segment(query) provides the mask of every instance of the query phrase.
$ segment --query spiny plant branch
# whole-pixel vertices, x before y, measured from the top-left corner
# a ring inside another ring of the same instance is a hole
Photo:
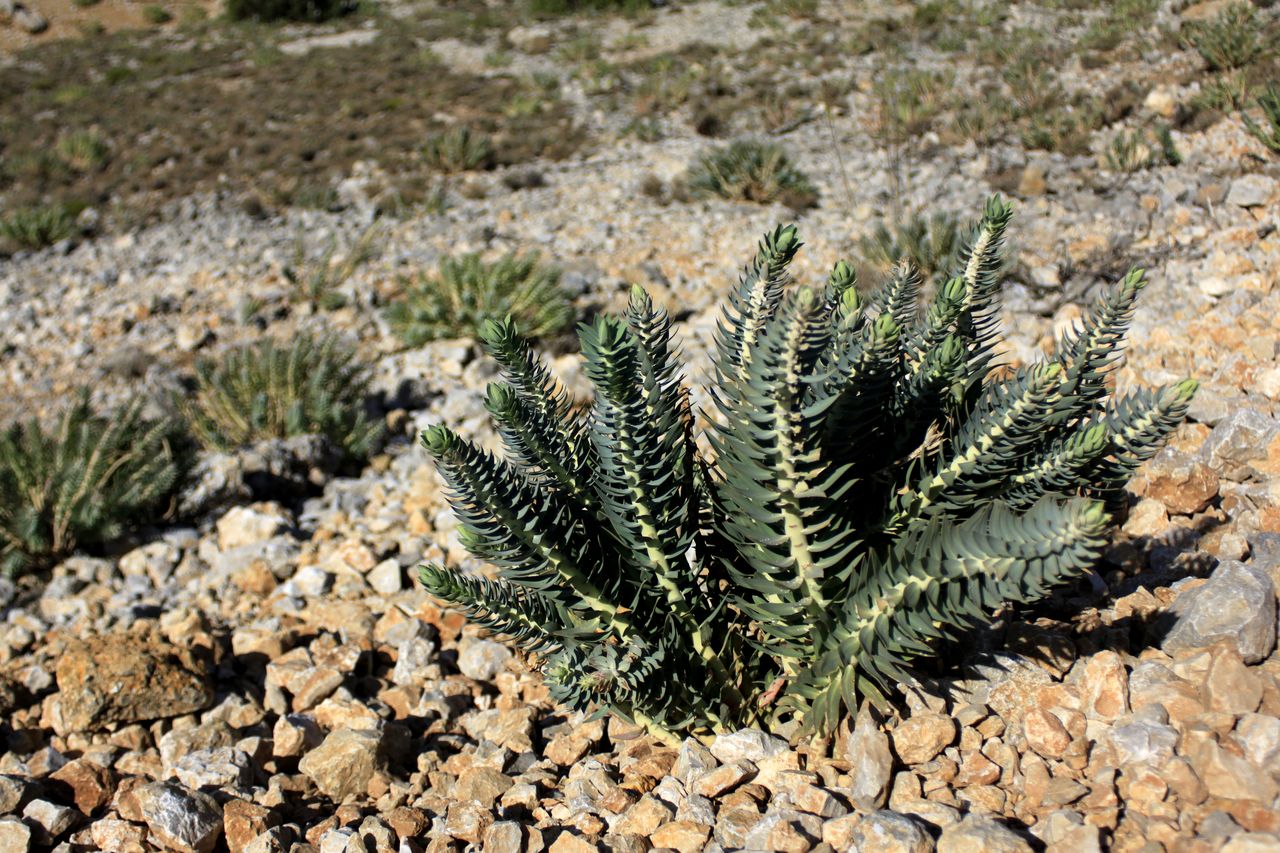
[[[485,323],[481,339],[504,373],[486,397],[507,451],[501,460],[437,425],[421,437],[448,484],[464,545],[499,569],[499,580],[465,577],[436,566],[422,568],[419,579],[430,592],[536,655],[553,699],[572,708],[619,714],[669,742],[684,734],[705,738],[746,724],[790,725],[825,737],[865,698],[886,703],[921,661],[940,655],[1004,606],[1031,604],[1078,577],[1097,562],[1125,483],[1187,415],[1195,381],[1111,398],[1108,386],[1144,277],[1134,270],[1100,299],[1046,360],[1014,370],[994,370],[1002,245],[1012,209],[992,198],[923,312],[917,307],[923,279],[910,261],[899,262],[883,287],[864,300],[850,265],[841,261],[818,287],[793,286],[788,269],[801,244],[792,225],[767,233],[729,296],[716,329],[711,398],[720,416],[707,433],[711,455],[702,454],[667,315],[637,286],[622,317],[600,317],[580,329],[586,373],[597,390],[592,408],[579,411],[509,321]]]

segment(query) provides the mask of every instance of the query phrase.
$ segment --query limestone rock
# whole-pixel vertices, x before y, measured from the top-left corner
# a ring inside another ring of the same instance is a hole
[[[1170,610],[1176,615],[1176,621],[1163,640],[1162,647],[1167,652],[1205,648],[1219,641],[1225,641],[1236,648],[1246,663],[1257,663],[1269,655],[1276,640],[1276,597],[1272,579],[1265,573],[1241,562],[1229,561],[1220,564],[1206,583],[1180,595]]]
[[[220,839],[223,828],[222,809],[212,797],[206,794],[189,790],[180,785],[167,782],[155,782],[130,790],[125,796],[131,800],[133,808],[147,826],[152,836],[166,848],[184,853],[211,853]]]
[[[937,853],[1033,853],[1033,848],[1025,839],[1003,825],[991,819],[971,814],[967,816],[957,824],[944,828],[937,842]]]
[[[487,640],[476,640],[465,646],[458,655],[458,668],[467,677],[480,681],[489,681],[506,667],[507,662],[512,658],[512,653],[502,644]]]
[[[935,846],[933,839],[916,819],[890,811],[881,810],[866,816],[855,828],[849,849],[854,850],[878,851],[882,853],[933,853]]]
[[[298,765],[300,771],[315,782],[319,790],[335,802],[340,803],[350,797],[364,795],[372,778],[385,762],[383,753],[384,741],[381,731],[372,730],[338,730],[330,733],[320,746],[305,755]]]
[[[955,739],[957,730],[956,722],[950,717],[942,714],[928,713],[913,716],[902,722],[892,733],[894,750],[902,761],[909,765],[922,764],[932,759]]]

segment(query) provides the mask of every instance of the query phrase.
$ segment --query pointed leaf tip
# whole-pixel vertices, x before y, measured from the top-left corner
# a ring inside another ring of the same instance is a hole
[[[421,433],[420,438],[422,444],[428,452],[435,456],[441,456],[447,453],[455,441],[455,436],[447,427],[437,424],[429,427]]]

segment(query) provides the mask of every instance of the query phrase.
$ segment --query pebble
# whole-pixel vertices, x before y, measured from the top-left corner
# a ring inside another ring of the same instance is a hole
[[[478,681],[490,681],[507,666],[512,657],[510,650],[502,644],[487,640],[476,640],[465,646],[458,654],[458,669],[464,675]]]
[[[306,754],[299,763],[298,769],[315,783],[318,789],[333,801],[339,803],[358,795],[364,795],[374,776],[386,761],[383,751],[384,741],[380,730],[344,730],[330,732],[320,745]]]
[[[167,782],[155,782],[133,789],[128,795],[139,818],[166,848],[183,853],[211,853],[221,837],[223,827],[222,810],[215,799],[206,794],[189,790],[180,785]]]

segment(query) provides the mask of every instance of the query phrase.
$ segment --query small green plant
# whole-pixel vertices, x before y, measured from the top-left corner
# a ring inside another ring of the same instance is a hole
[[[575,311],[559,285],[560,270],[540,264],[536,255],[524,256],[508,255],[493,263],[485,263],[479,254],[467,254],[457,258],[442,258],[436,277],[420,279],[409,287],[403,298],[390,306],[386,315],[393,331],[409,346],[420,346],[432,340],[473,334],[488,319],[512,316],[534,337],[544,337],[563,332],[574,321]]]
[[[341,288],[359,268],[378,254],[377,229],[371,227],[364,230],[346,251],[340,253],[336,239],[331,240],[326,250],[318,260],[309,262],[304,244],[300,239],[296,245],[292,263],[283,269],[283,275],[295,288],[294,299],[310,305],[313,310],[334,310],[344,307],[348,301],[347,296],[341,292]]]
[[[418,577],[429,592],[535,653],[554,699],[573,708],[605,710],[633,720],[669,741],[756,725],[829,733],[864,697],[883,704],[931,658],[956,652],[958,642],[999,608],[1038,601],[1076,579],[1099,559],[1107,542],[1108,506],[1122,502],[1125,482],[1184,418],[1197,384],[1191,381],[1113,399],[1108,383],[1144,277],[1133,270],[1039,363],[1011,370],[997,369],[999,258],[1011,208],[993,198],[949,278],[922,313],[917,304],[919,274],[905,261],[877,293],[864,301],[849,265],[838,263],[822,287],[793,287],[787,270],[800,245],[793,226],[767,234],[730,297],[717,328],[711,398],[718,411],[707,438],[715,459],[704,456],[666,315],[636,286],[624,318],[603,316],[580,328],[585,373],[597,391],[590,410],[578,408],[508,321],[486,323],[481,339],[505,375],[487,391],[486,403],[506,446],[501,459],[437,424],[421,438],[448,485],[462,541],[476,557],[499,566],[497,581],[424,565]]]
[[[152,4],[143,7],[142,12],[144,20],[154,25],[162,25],[173,20],[173,15],[168,10],[161,6]]]
[[[422,148],[422,155],[429,166],[442,172],[453,173],[487,168],[493,165],[495,153],[491,138],[486,134],[474,131],[465,126],[459,126],[429,136]]]
[[[1212,71],[1219,71],[1240,68],[1250,63],[1263,52],[1263,28],[1251,3],[1245,2],[1235,2],[1226,7],[1210,20],[1188,24],[1184,38],[1186,43],[1198,52]]]
[[[225,9],[227,16],[233,20],[288,21],[317,23],[346,15],[355,10],[357,5],[353,0],[226,0]]]
[[[1159,125],[1151,135],[1141,129],[1121,130],[1112,139],[1105,153],[1104,162],[1107,169],[1113,172],[1130,173],[1141,171],[1161,165],[1178,165],[1181,161],[1181,156],[1177,150],[1170,129],[1165,125]]]
[[[1260,124],[1246,113],[1242,113],[1242,118],[1248,131],[1273,153],[1280,154],[1280,88],[1271,83],[1255,101],[1261,111],[1264,124]]]
[[[904,221],[896,223],[879,222],[868,235],[858,241],[859,254],[863,267],[880,275],[887,275],[902,258],[909,259],[916,267],[924,281],[928,282],[941,277],[953,270],[964,248],[964,233],[955,217],[945,212],[937,212],[930,216],[913,216]]]
[[[269,339],[254,345],[230,351],[218,360],[206,359],[197,366],[194,392],[180,404],[198,441],[207,448],[225,452],[256,441],[310,434],[324,435],[351,459],[367,458],[382,436],[382,422],[370,419],[364,407],[369,375],[352,349],[334,337],[316,338],[303,334],[284,347]]]
[[[75,217],[69,207],[59,203],[39,206],[20,208],[0,214],[0,237],[20,248],[41,249],[75,235]]]
[[[816,189],[808,177],[795,166],[782,145],[747,139],[735,141],[701,156],[691,168],[686,178],[689,189],[696,195],[721,197],[729,200],[768,204],[777,201],[799,211],[816,205],[818,196]]]
[[[86,391],[64,412],[55,430],[47,433],[35,419],[0,431],[0,572],[11,576],[48,567],[80,546],[103,544],[121,536],[131,525],[153,521],[162,516],[186,466],[172,422],[144,420],[140,400],[105,417],[93,414]]]
[[[55,145],[56,156],[67,167],[77,172],[86,173],[97,171],[106,164],[109,154],[109,146],[99,130],[91,128],[89,129],[66,132],[59,137]]]

